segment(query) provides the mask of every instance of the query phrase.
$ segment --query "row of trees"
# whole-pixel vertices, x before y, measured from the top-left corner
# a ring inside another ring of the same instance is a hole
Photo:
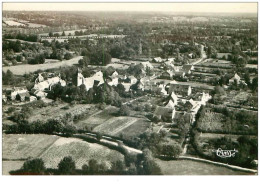
[[[71,156],[64,157],[58,164],[58,169],[46,168],[44,162],[41,158],[38,158],[26,161],[23,165],[21,169],[14,171],[9,172],[12,175],[158,175],[162,174],[160,168],[154,160],[150,151],[146,150],[142,155],[129,154],[125,155],[124,161],[118,160],[112,163],[111,168],[108,168],[105,163],[101,162],[101,163],[94,159],[89,160],[88,163],[84,164],[81,169],[76,169],[76,165],[74,161]]]

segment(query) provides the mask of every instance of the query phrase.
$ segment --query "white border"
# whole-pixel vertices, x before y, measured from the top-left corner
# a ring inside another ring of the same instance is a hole
[[[259,192],[259,176],[158,176],[99,176],[101,177],[93,176],[19,176],[0,176],[0,192],[6,193],[15,192],[34,192],[45,192],[68,192],[72,193],[77,192],[122,192],[120,193],[129,192],[133,193],[136,192],[141,192],[145,193],[154,192],[158,193],[167,192],[198,192],[202,193],[205,192],[209,193],[214,192],[220,193],[233,192]],[[244,1],[236,1],[232,0],[226,1],[221,0],[219,1],[183,1],[177,0],[176,2],[246,2]],[[98,0],[94,2],[122,2],[117,0],[112,1],[102,0]],[[153,0],[145,1],[132,0],[131,2],[159,2]],[[21,1],[17,1],[1,0],[1,10],[2,8],[2,2],[23,2]],[[2,72],[0,76],[1,78],[0,82],[2,86]],[[70,1],[56,1],[53,2],[72,2]],[[36,1],[28,0],[25,2],[34,2]],[[248,2],[260,2],[259,1],[245,1]],[[2,162],[0,162],[0,166],[2,169]],[[46,2],[52,2],[54,1],[47,0]],[[77,0],[76,2],[86,2]],[[2,53],[0,57],[2,62]],[[2,151],[2,142],[0,146]],[[131,1],[123,1],[127,3]],[[165,2],[172,2],[170,1],[162,1]],[[43,2],[42,0],[37,2]],[[93,2],[92,0],[87,2]],[[2,30],[2,24],[1,26],[1,32]],[[1,37],[1,43],[2,41],[2,35]],[[1,120],[1,126],[2,124],[2,118]],[[2,137],[2,131],[1,133],[1,139]],[[2,52],[2,45],[1,50]]]

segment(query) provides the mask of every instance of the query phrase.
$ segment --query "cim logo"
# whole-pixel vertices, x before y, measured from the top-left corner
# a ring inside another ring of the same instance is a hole
[[[216,149],[218,150],[212,150],[212,151],[217,153],[215,154],[219,157],[223,158],[227,158],[234,157],[235,156],[235,152],[236,153],[239,151],[235,149],[233,150],[223,150],[220,148]]]

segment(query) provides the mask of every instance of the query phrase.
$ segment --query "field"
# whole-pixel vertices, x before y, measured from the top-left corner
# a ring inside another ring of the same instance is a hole
[[[227,168],[214,165],[211,164],[188,160],[181,160],[165,161],[157,159],[156,160],[157,164],[161,167],[162,173],[165,175],[254,175],[249,173],[239,171],[235,171]]]
[[[34,72],[38,70],[44,70],[57,68],[67,66],[71,66],[78,63],[78,60],[82,58],[82,56],[78,56],[69,60],[65,60],[54,63],[42,64],[32,65],[26,64],[14,66],[4,66],[2,70],[5,72],[8,70],[12,71],[14,75],[25,75],[23,74]]]
[[[117,113],[118,109],[116,107],[110,106],[108,107],[102,111],[102,110],[91,113],[87,113],[90,115],[88,117],[87,115],[84,119],[80,120],[76,123],[78,125],[76,126],[82,127],[86,126],[90,128],[93,128],[99,125],[109,119],[112,118],[114,113]]]
[[[94,128],[95,133],[96,132],[99,132],[110,135],[114,136],[118,136],[119,134],[120,133],[125,129],[136,122],[139,119],[132,117],[114,117]]]
[[[3,159],[6,160],[22,160],[27,159],[31,157],[38,157],[50,146],[59,138],[58,136],[50,135],[45,135],[41,134],[37,135],[26,135],[14,134],[10,134],[8,135],[3,135]]]
[[[121,159],[122,160],[123,159],[123,155],[118,152],[97,144],[88,143],[79,139],[73,138],[60,138],[49,148],[39,157],[44,160],[46,167],[51,168],[57,168],[58,164],[63,157],[67,156],[71,156],[76,163],[76,168],[80,168],[79,169],[91,159],[95,159],[99,162],[104,162],[108,168],[111,166],[111,162]]]
[[[66,138],[50,135],[36,134],[38,135],[25,135],[27,134],[19,135],[10,135],[3,134],[3,170],[6,175],[9,171],[19,169],[22,165],[24,161],[29,158],[41,158],[45,161],[45,166],[51,168],[56,168],[61,159],[65,156],[72,156],[76,163],[76,168],[81,168],[83,164],[87,163],[87,161],[91,159],[95,159],[100,162],[104,162],[109,168],[111,166],[111,162],[115,161],[119,159],[121,160],[124,158],[122,154],[114,150],[111,150],[101,145],[89,143],[84,141],[80,139],[72,138]]]

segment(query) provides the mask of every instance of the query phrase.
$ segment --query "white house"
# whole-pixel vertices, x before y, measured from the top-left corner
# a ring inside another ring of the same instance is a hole
[[[83,78],[85,77],[81,74],[81,70],[78,69],[77,82],[77,86],[79,86],[83,84],[86,86],[86,90],[88,90],[94,86],[94,82],[97,81],[98,83],[98,85],[100,85],[104,83],[103,74],[101,71],[96,72],[93,76],[88,78]]]

